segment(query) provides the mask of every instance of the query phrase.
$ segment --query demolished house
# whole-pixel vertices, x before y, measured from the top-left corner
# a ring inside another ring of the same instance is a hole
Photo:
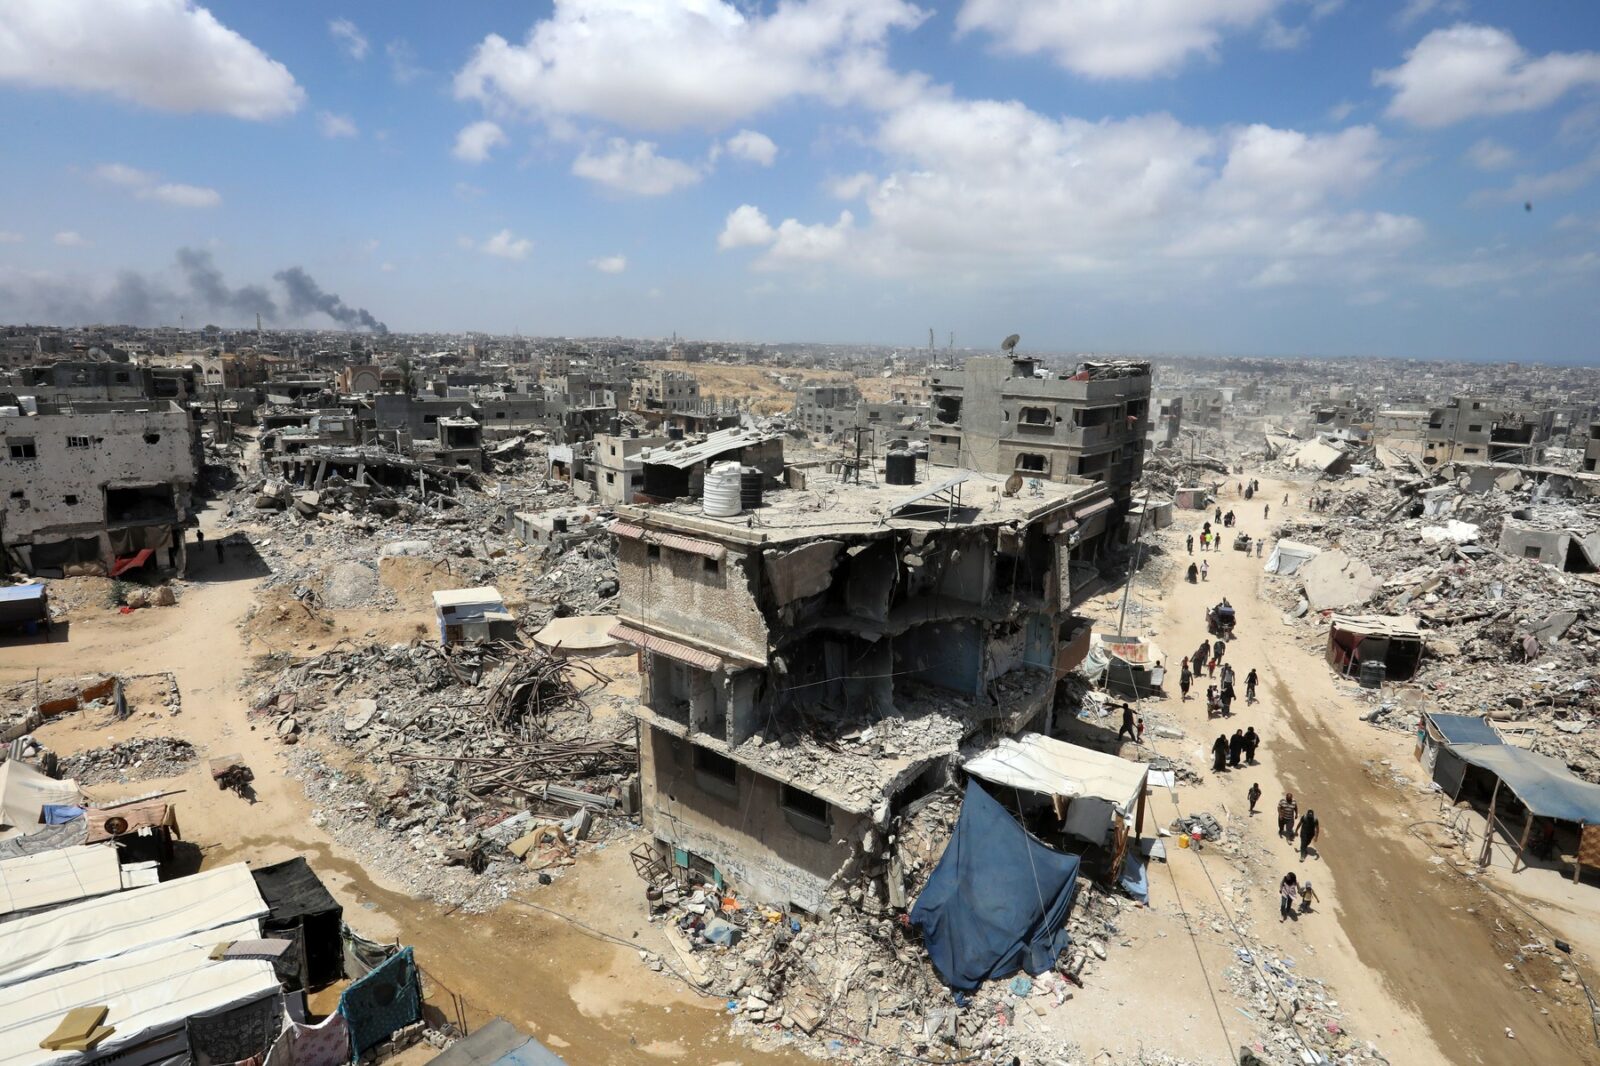
[[[1423,651],[1423,636],[1414,619],[1395,616],[1358,616],[1334,614],[1330,621],[1326,658],[1343,676],[1359,678],[1363,684],[1372,687],[1385,681],[1410,680],[1420,663]]]
[[[185,564],[184,527],[191,519],[191,497],[198,470],[191,416],[171,400],[38,405],[38,414],[27,414],[14,407],[0,407],[0,533],[8,567],[47,577],[86,573],[116,576],[136,571],[181,570]]]
[[[1508,517],[1502,526],[1498,549],[1506,555],[1545,564],[1566,572],[1592,574],[1600,571],[1600,531],[1585,532],[1546,518],[1513,519]]]
[[[638,648],[642,686],[638,707],[643,818],[664,854],[708,877],[739,884],[748,894],[815,912],[829,908],[829,886],[867,870],[880,901],[899,889],[872,860],[883,850],[881,829],[903,806],[945,784],[962,744],[1032,728],[1047,731],[1057,683],[1082,654],[1081,621],[1069,617],[1069,568],[1078,544],[1104,530],[1104,486],[1042,484],[1036,492],[1007,496],[1001,479],[963,472],[945,482],[916,486],[839,482],[809,471],[806,488],[767,493],[756,508],[719,519],[693,504],[617,508],[621,619],[611,635]]]

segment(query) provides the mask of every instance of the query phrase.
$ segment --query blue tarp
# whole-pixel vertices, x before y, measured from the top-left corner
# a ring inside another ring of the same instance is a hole
[[[1035,975],[1051,968],[1067,941],[1065,923],[1077,882],[1079,858],[1054,851],[1032,838],[1004,807],[991,797],[974,779],[968,782],[960,817],[946,850],[911,911],[910,922],[921,931],[933,965],[948,987],[964,991],[975,989],[984,981],[1022,970]]]
[[[1501,743],[1449,745],[1449,750],[1465,762],[1495,774],[1534,815],[1587,825],[1600,824],[1600,786],[1575,777],[1564,764],[1552,758]]]
[[[47,804],[42,807],[42,818],[45,825],[57,825],[66,823],[85,815],[85,809],[79,806]]]
[[[1462,715],[1439,713],[1429,713],[1428,717],[1448,744],[1499,744],[1503,743],[1500,737],[1482,716]]]

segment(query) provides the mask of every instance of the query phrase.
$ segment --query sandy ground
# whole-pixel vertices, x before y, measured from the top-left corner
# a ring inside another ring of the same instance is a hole
[[[207,558],[196,566],[180,606],[123,614],[87,605],[49,642],[0,646],[0,683],[98,672],[144,673],[165,668],[175,673],[183,696],[182,714],[171,716],[158,704],[136,704],[128,721],[115,722],[103,711],[68,716],[48,722],[38,734],[52,749],[70,753],[138,735],[181,735],[200,748],[200,762],[179,778],[97,786],[89,794],[99,800],[173,788],[184,841],[181,863],[190,869],[243,860],[257,866],[304,854],[344,906],[347,921],[365,935],[412,944],[430,983],[430,1008],[443,1017],[457,1016],[456,996],[472,1026],[499,1014],[545,1041],[575,1066],[612,1063],[799,1063],[799,1054],[761,1053],[729,1038],[720,999],[699,997],[669,975],[653,973],[638,961],[641,946],[671,958],[664,936],[645,920],[641,886],[622,845],[585,854],[577,867],[526,905],[513,900],[489,915],[452,914],[376,880],[311,822],[311,809],[297,781],[285,775],[283,754],[270,729],[250,721],[242,685],[252,653],[305,650],[372,631],[372,619],[357,612],[332,612],[335,621],[292,628],[271,646],[248,646],[240,625],[250,611],[258,585],[238,568]],[[204,764],[208,757],[239,753],[255,772],[255,804],[214,788]],[[384,619],[387,639],[405,639],[426,616],[395,612]],[[538,908],[561,911],[588,930]]]
[[[1335,989],[1355,1032],[1373,1040],[1395,1064],[1600,1063],[1577,991],[1557,981],[1547,962],[1518,960],[1519,914],[1442,862],[1406,827],[1438,818],[1438,801],[1424,794],[1408,737],[1366,726],[1347,690],[1259,598],[1260,562],[1229,550],[1211,555],[1211,581],[1194,587],[1182,581],[1184,531],[1202,517],[1181,512],[1168,574],[1136,583],[1137,631],[1154,636],[1175,660],[1202,639],[1204,607],[1225,594],[1240,608],[1240,632],[1227,655],[1242,675],[1253,665],[1264,675],[1261,704],[1237,707],[1225,731],[1252,725],[1266,738],[1259,766],[1152,796],[1146,831],[1169,824],[1177,810],[1208,810],[1245,835],[1248,877],[1217,851],[1171,850],[1171,862],[1151,866],[1152,909],[1131,919],[1089,988],[1048,1020],[1093,1057],[1106,1050],[1125,1062],[1142,1047],[1224,1064],[1253,1028],[1219,974],[1236,960],[1229,915]],[[93,713],[54,720],[40,734],[53,749],[73,752],[133,735],[182,735],[201,748],[201,762],[179,779],[98,787],[96,799],[174,787],[190,863],[269,862],[306,854],[344,904],[350,924],[367,935],[411,943],[434,982],[433,1010],[477,1024],[497,1013],[539,1036],[573,1063],[771,1063],[808,1061],[797,1053],[761,1053],[728,1038],[721,1005],[638,963],[638,946],[671,955],[645,913],[624,845],[591,852],[555,886],[486,915],[451,914],[376,880],[314,825],[299,783],[283,774],[282,748],[248,719],[242,686],[251,654],[312,651],[340,638],[407,639],[427,615],[397,611],[383,618],[381,637],[361,612],[331,612],[288,625],[270,647],[244,621],[258,589],[250,576],[207,559],[197,566],[179,607],[122,614],[87,604],[51,642],[0,647],[0,682],[106,672],[173,671],[183,694],[182,714],[173,718],[157,703],[136,701],[133,718],[117,724]],[[1594,891],[1538,872],[1494,879],[1585,953],[1600,950]],[[1273,839],[1272,806],[1286,787],[1319,813],[1325,830],[1318,853],[1302,865],[1288,843]],[[1206,723],[1202,700],[1179,704],[1175,694],[1150,710],[1175,718],[1188,734],[1183,741],[1150,740],[1154,748],[1208,768],[1205,750],[1224,722]],[[1287,868],[1311,875],[1322,901],[1317,912],[1286,924],[1277,921],[1275,885]],[[205,773],[205,757],[240,752],[256,772],[256,804],[216,790]],[[1263,785],[1262,814],[1250,819],[1243,794],[1252,780]],[[1091,607],[1111,629],[1118,597],[1109,593]],[[1266,485],[1275,510],[1288,486]]]
[[[1157,639],[1173,666],[1204,637],[1204,609],[1226,595],[1239,610],[1239,634],[1226,653],[1240,679],[1254,666],[1262,676],[1261,700],[1252,707],[1237,701],[1231,719],[1206,721],[1202,681],[1189,702],[1180,704],[1174,676],[1171,698],[1150,705],[1186,730],[1184,741],[1145,738],[1153,750],[1183,757],[1208,776],[1201,785],[1153,795],[1156,823],[1166,826],[1177,811],[1208,810],[1238,831],[1265,861],[1255,865],[1253,885],[1234,886],[1236,871],[1219,853],[1172,849],[1169,864],[1151,869],[1152,901],[1157,912],[1181,899],[1192,908],[1241,910],[1254,932],[1335,989],[1353,1027],[1398,1064],[1600,1063],[1581,991],[1560,983],[1549,960],[1517,953],[1527,918],[1461,875],[1407,829],[1440,818],[1439,802],[1428,794],[1408,735],[1379,730],[1359,721],[1354,689],[1296,641],[1275,607],[1261,600],[1262,561],[1227,549],[1210,554],[1210,580],[1192,586],[1185,581],[1184,535],[1210,516],[1180,511],[1177,525],[1163,537],[1170,547],[1165,576],[1134,585],[1143,622],[1128,629]],[[1233,947],[1209,926],[1199,947],[1206,973],[1178,932],[1139,943],[1134,956],[1112,967],[1153,975],[1163,993],[1206,985],[1221,991],[1219,962]],[[1581,953],[1600,950],[1600,899],[1559,889],[1549,876],[1536,883],[1556,904],[1528,903]],[[1238,1018],[1190,995],[1150,1000],[1144,1002],[1195,1031],[1196,1042],[1221,1062],[1246,1030]],[[1316,809],[1323,828],[1319,845],[1305,862],[1287,841],[1276,839],[1274,806],[1286,789],[1294,792],[1302,810]],[[1257,766],[1210,775],[1210,741],[1251,725],[1265,738]],[[1281,924],[1276,913],[1276,883],[1288,869],[1312,880],[1322,903],[1315,913]],[[1280,518],[1285,491],[1296,496],[1299,486],[1263,481],[1263,494],[1252,501],[1224,498],[1250,533],[1260,533],[1263,497]],[[1106,629],[1114,629],[1117,595],[1107,594],[1098,605]],[[1245,793],[1253,781],[1264,789],[1258,816],[1250,817]],[[1134,1037],[1102,1038],[1104,1046],[1133,1050]]]
[[[917,387],[921,379],[915,376],[892,378],[875,377],[857,378],[848,372],[755,366],[737,366],[677,361],[658,361],[649,365],[690,373],[698,380],[702,397],[750,402],[755,413],[766,415],[790,412],[793,408],[795,389],[800,384],[854,384],[866,400],[873,402],[888,402],[895,387]],[[778,383],[780,375],[792,382],[787,389]]]

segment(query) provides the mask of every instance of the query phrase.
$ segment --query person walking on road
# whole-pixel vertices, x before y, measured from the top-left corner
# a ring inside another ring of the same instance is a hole
[[[1317,839],[1320,833],[1320,825],[1313,810],[1309,809],[1300,819],[1297,827],[1300,839],[1300,855],[1301,861],[1305,860],[1312,845]]]
[[[1206,697],[1207,715],[1209,720],[1220,713],[1220,701],[1218,695],[1218,689],[1214,684],[1207,687]]]
[[[1201,577],[1202,581],[1207,581],[1209,573],[1209,564],[1208,560],[1201,560],[1200,569]]]
[[[1225,687],[1233,685],[1235,677],[1232,664],[1224,664],[1221,669],[1221,682]]]
[[[1299,890],[1301,899],[1300,908],[1300,914],[1312,913],[1312,902],[1321,902],[1313,890],[1312,884],[1308,879],[1299,883]]]
[[[1239,767],[1244,748],[1243,730],[1236,730],[1229,742],[1229,765],[1232,770]]]
[[[1245,744],[1245,757],[1249,764],[1254,765],[1256,761],[1256,752],[1261,739],[1252,726],[1246,730],[1244,738]]]
[[[1291,871],[1286,874],[1280,884],[1280,923],[1294,915],[1294,909],[1299,896],[1299,890],[1295,873]]]
[[[1265,540],[1264,537],[1256,539],[1256,557],[1261,558],[1264,553],[1264,546]]]
[[[1221,713],[1225,716],[1231,716],[1231,706],[1234,698],[1232,685],[1225,685],[1220,689],[1219,696],[1220,707]]]
[[[1246,698],[1247,704],[1255,704],[1257,697],[1258,676],[1256,669],[1252,668],[1246,677]]]
[[[1180,678],[1181,702],[1185,702],[1190,698],[1189,694],[1193,678],[1188,659],[1185,658],[1181,669]]]
[[[1250,788],[1247,794],[1247,798],[1249,803],[1249,813],[1253,816],[1256,812],[1256,808],[1262,793],[1259,783],[1253,783]]]
[[[1298,811],[1297,804],[1291,792],[1286,792],[1278,805],[1278,836],[1292,840]]]
[[[1270,504],[1265,504],[1263,516],[1266,521],[1270,516]]]
[[[1189,555],[1194,555],[1194,537],[1191,532],[1187,537],[1186,542],[1187,550]]]
[[[1213,771],[1217,773],[1225,772],[1229,749],[1228,738],[1220,733],[1212,746],[1214,760],[1213,765]]]
[[[1225,653],[1227,647],[1226,642],[1219,638],[1213,642],[1212,649],[1212,658],[1220,665],[1222,659]]]
[[[224,539],[216,539],[214,543],[216,557],[219,564],[223,564],[225,561]]]
[[[1208,675],[1210,677],[1214,677],[1220,661],[1214,657],[1209,659],[1207,663]]]

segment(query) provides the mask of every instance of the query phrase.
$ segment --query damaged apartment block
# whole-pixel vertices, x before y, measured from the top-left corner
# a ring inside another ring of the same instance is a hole
[[[192,417],[171,400],[78,402],[68,406],[38,403],[36,414],[25,413],[20,406],[0,406],[0,538],[9,566],[37,575],[102,574],[117,576],[139,570],[181,569],[185,562],[183,529],[189,518],[197,467]]]
[[[707,515],[718,468],[708,472],[707,505],[691,500],[616,509],[621,618],[611,634],[639,649],[643,692],[637,706],[643,817],[665,855],[756,897],[818,913],[832,907],[831,888],[865,880],[879,902],[903,905],[903,885],[886,858],[885,826],[911,802],[948,782],[960,749],[1030,728],[1048,731],[1058,682],[1082,658],[1087,623],[1070,615],[1069,568],[1077,547],[1097,537],[1107,521],[1107,487],[1045,483],[1007,495],[1003,478],[962,471],[936,471],[921,485],[887,484],[881,469],[847,481],[827,470],[789,468],[780,489],[767,484],[731,517]]]

